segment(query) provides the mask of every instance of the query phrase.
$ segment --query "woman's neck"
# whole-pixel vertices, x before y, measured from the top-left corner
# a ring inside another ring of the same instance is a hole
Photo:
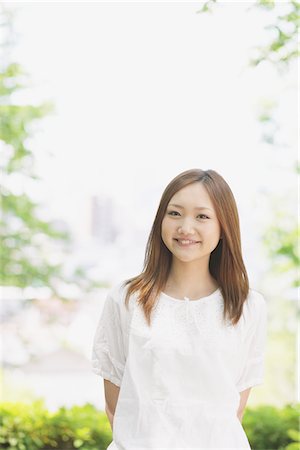
[[[217,282],[210,273],[208,267],[201,267],[184,263],[173,264],[163,291],[168,295],[178,298],[182,298],[185,296],[191,299],[197,299],[211,294],[219,287]]]

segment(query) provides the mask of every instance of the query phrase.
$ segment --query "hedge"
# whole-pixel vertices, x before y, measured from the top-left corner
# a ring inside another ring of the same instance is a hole
[[[74,406],[70,408],[62,407],[54,412],[49,412],[45,406],[44,401],[40,399],[29,404],[20,402],[16,403],[5,402],[0,404],[0,448],[14,450],[48,450],[52,449],[63,450],[105,450],[112,440],[111,428],[105,413],[96,409],[93,405],[88,403],[82,406]],[[261,406],[254,408],[247,408],[243,418],[243,425],[253,450],[300,450],[299,428],[300,404],[290,404],[280,408],[272,406]]]

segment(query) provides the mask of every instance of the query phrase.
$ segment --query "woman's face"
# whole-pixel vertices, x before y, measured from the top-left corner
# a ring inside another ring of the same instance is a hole
[[[205,258],[209,260],[210,254],[216,247],[220,239],[221,229],[214,207],[208,193],[201,182],[196,182],[179,190],[171,199],[167,207],[165,215],[162,222],[161,231],[161,236],[163,241],[174,257],[182,261],[188,262]]]

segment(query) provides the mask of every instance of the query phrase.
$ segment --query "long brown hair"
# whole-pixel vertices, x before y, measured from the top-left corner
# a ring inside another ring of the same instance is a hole
[[[183,172],[176,176],[167,186],[163,192],[146,247],[143,270],[139,275],[124,281],[123,287],[128,286],[124,303],[128,305],[130,296],[137,292],[137,302],[142,306],[147,323],[151,327],[151,313],[158,297],[166,284],[172,261],[172,254],[165,245],[161,237],[161,225],[166,212],[167,206],[171,199],[178,191],[186,186],[196,182],[201,182],[206,189],[214,206],[221,228],[222,238],[210,255],[209,266],[210,273],[218,283],[224,301],[223,320],[229,319],[234,326],[242,315],[244,301],[248,297],[249,287],[249,282],[241,251],[241,241],[239,219],[237,207],[232,191],[224,179],[214,170],[191,169]]]

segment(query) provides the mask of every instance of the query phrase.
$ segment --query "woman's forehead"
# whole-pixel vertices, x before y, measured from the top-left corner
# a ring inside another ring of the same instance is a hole
[[[186,186],[175,193],[170,200],[169,205],[174,205],[185,208],[186,207],[191,207],[195,209],[203,209],[204,207],[208,208],[213,209],[212,202],[208,193],[204,186],[200,183],[193,183],[193,184]]]

